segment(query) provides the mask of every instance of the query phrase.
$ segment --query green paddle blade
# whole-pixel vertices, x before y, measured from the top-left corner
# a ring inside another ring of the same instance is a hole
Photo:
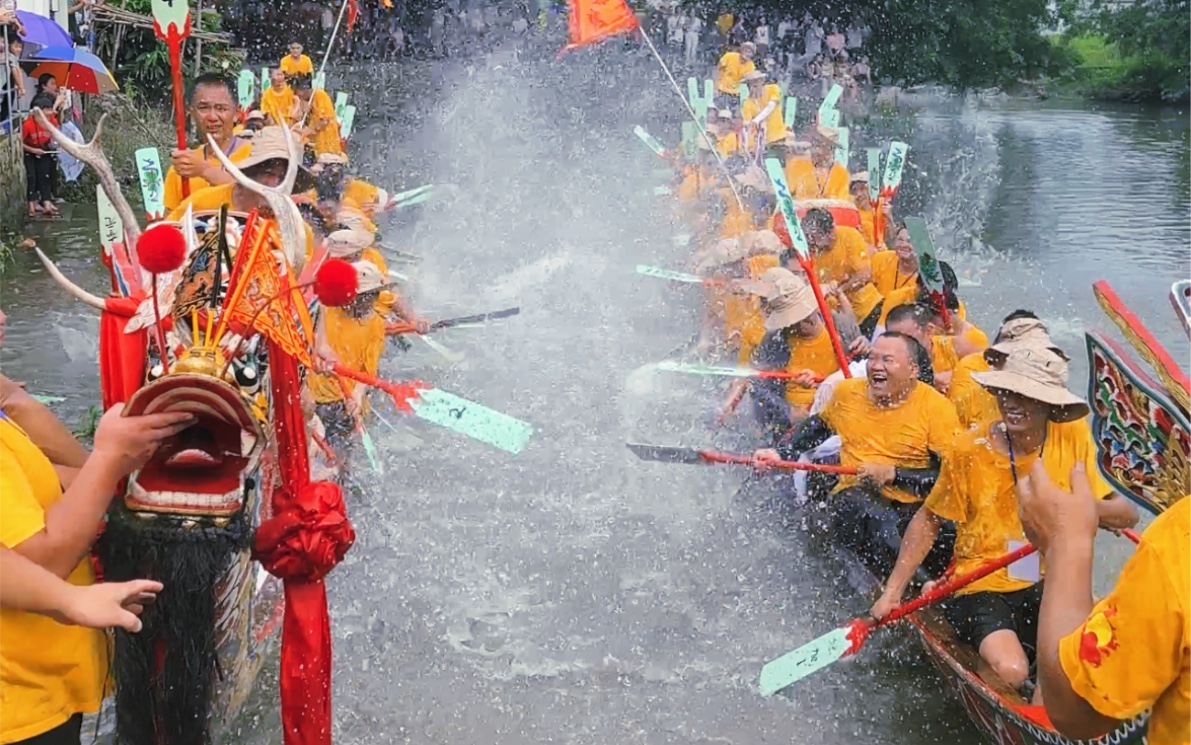
[[[882,191],[889,195],[896,193],[902,180],[905,163],[909,147],[906,143],[895,141],[891,143],[889,154],[886,159],[886,165],[882,180]]]
[[[157,148],[153,147],[146,147],[136,150],[134,156],[138,171],[139,180],[146,214],[153,220],[160,219],[165,216],[163,173]]]
[[[656,196],[665,196],[671,194],[671,189],[667,186],[658,186],[653,188],[653,194]]]
[[[663,361],[656,364],[656,369],[669,372],[705,376],[720,376],[746,378],[754,376],[758,371],[747,368],[698,364],[687,364],[671,361]]]
[[[409,399],[409,403],[417,417],[514,454],[520,453],[533,433],[532,425],[474,402],[435,388],[419,391],[419,397]]]
[[[434,184],[429,184],[402,192],[392,196],[392,200],[396,207],[403,207],[412,206],[429,200],[433,195]]]
[[[646,265],[637,265],[635,269],[636,273],[657,278],[675,281],[694,283],[702,283],[702,279],[693,274],[684,273]]]
[[[67,399],[63,397],[40,394],[31,394],[32,397],[38,402],[44,405],[51,405],[57,403],[63,402]]]
[[[741,83],[738,87],[738,91],[739,99],[741,106],[746,102],[749,96],[749,90],[747,84]]]
[[[641,126],[637,124],[633,131],[636,136],[657,155],[664,157],[666,150],[664,146]]]
[[[854,646],[850,634],[852,630],[849,625],[834,630],[765,664],[761,671],[759,684],[761,696],[769,696],[798,681],[830,665],[848,655]]]
[[[824,116],[830,111],[834,111],[836,106],[844,91],[843,87],[838,84],[833,84],[831,88],[821,103],[819,110],[819,123],[825,126],[837,126],[824,122]],[[836,115],[838,123],[838,111]]]
[[[944,284],[932,241],[924,219],[920,217],[907,217],[905,221],[906,227],[918,258],[919,266],[919,278],[926,290],[931,293],[942,293],[944,289]]]
[[[341,135],[344,139],[348,139],[352,133],[356,111],[356,107],[351,104],[346,104],[341,118]]]
[[[377,473],[383,475],[384,471],[383,463],[379,458],[376,446],[367,430],[362,427],[360,429],[361,437],[365,451],[371,467]]]
[[[348,104],[349,95],[345,92],[337,92],[334,103],[334,107],[337,119],[342,123],[345,109]]]
[[[846,127],[838,127],[839,144],[835,151],[835,160],[846,168],[848,167],[850,146],[849,137],[849,129]]]
[[[866,148],[867,162],[867,168],[869,176],[869,191],[871,201],[876,202],[880,193],[881,179],[880,165],[881,163],[881,148]]]
[[[825,111],[820,111],[819,118],[820,125],[830,128],[838,128],[840,121],[840,113],[838,109],[829,109]]]
[[[251,70],[244,69],[240,71],[237,80],[237,98],[240,107],[246,109],[252,102],[255,97],[256,77]]]
[[[774,187],[777,204],[784,219],[795,250],[803,259],[809,259],[809,247],[796,212],[793,199],[788,186],[781,161],[775,158],[767,158],[765,164],[767,173]]]
[[[784,114],[783,119],[784,123],[787,128],[792,128],[794,125],[797,111],[798,99],[794,96],[788,96],[785,100]]]
[[[320,72],[315,75],[312,84],[312,88],[316,90],[324,90],[326,81],[324,72]]]

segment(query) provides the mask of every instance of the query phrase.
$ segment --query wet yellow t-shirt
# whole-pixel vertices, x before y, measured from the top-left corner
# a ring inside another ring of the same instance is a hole
[[[195,214],[204,211],[217,211],[225,204],[231,208],[233,201],[233,192],[236,184],[225,184],[205,188],[192,194],[172,211],[167,219],[171,221],[178,221],[183,218],[189,206]],[[306,238],[306,259],[309,260],[313,255],[315,245],[313,232],[309,225],[303,222]]]
[[[995,397],[972,378],[972,373],[987,372],[990,368],[982,353],[973,353],[962,358],[954,368],[947,394],[948,399],[955,405],[958,418],[962,427],[967,429],[986,421],[998,419],[1000,414]]]
[[[314,148],[316,157],[325,153],[341,154],[343,152],[339,126],[333,103],[328,93],[323,90],[313,90],[310,102],[311,109],[306,120],[309,126],[318,121],[326,121],[325,125],[311,136],[311,143]]]
[[[720,74],[717,89],[720,93],[738,95],[741,79],[747,74],[756,69],[755,62],[747,61],[737,52],[726,52],[719,61],[718,66]]]
[[[850,202],[849,184],[850,176],[846,167],[834,161],[829,169],[822,171],[816,169],[812,161],[807,157],[789,158],[785,168],[787,182],[794,200],[815,199],[836,199]]]
[[[280,60],[279,67],[286,76],[290,77],[301,74],[313,76],[314,72],[312,61],[308,55],[301,54],[297,60],[291,55],[287,54]]]
[[[726,211],[721,225],[720,238],[736,238],[754,230],[752,216],[747,210],[743,210],[729,189],[721,189],[720,193],[726,204]]]
[[[164,184],[163,202],[167,211],[173,211],[182,201],[182,180],[173,167],[169,167]],[[240,163],[250,155],[252,150],[251,140],[237,138],[232,144],[232,150],[228,158],[233,163]],[[202,145],[190,151],[203,156],[207,164],[219,167],[220,163],[214,153],[206,146]],[[197,177],[193,177],[188,180],[191,195],[210,186],[206,180]]]
[[[883,327],[886,323],[886,317],[891,309],[900,305],[911,304],[916,301],[918,290],[916,278],[911,285],[899,287],[886,294],[885,301],[878,324]],[[961,299],[959,306],[958,315],[961,320],[966,320],[966,307]]]
[[[295,95],[292,88],[287,85],[280,89],[271,86],[262,93],[260,104],[261,110],[268,116],[272,117],[275,124],[288,127],[294,123]]]
[[[832,282],[843,283],[860,273],[870,270],[871,266],[866,244],[860,234],[856,229],[838,225],[835,229],[836,238],[832,247],[825,252],[814,257],[815,266],[821,282]],[[882,300],[882,296],[870,281],[862,286],[846,293],[858,321],[863,321]]]
[[[903,274],[898,268],[898,257],[894,251],[886,250],[877,253],[871,257],[871,263],[873,282],[878,291],[887,298],[887,304],[894,301],[893,291],[903,288],[911,287],[916,289],[917,271],[910,274]],[[909,301],[913,302],[914,296],[912,292]],[[861,213],[863,219],[864,213]]]
[[[730,131],[717,137],[716,144],[716,149],[722,158],[726,159],[734,155],[748,155],[743,149],[742,138],[734,131]]]
[[[760,98],[749,97],[744,103],[742,109],[743,119],[748,122],[758,115],[770,102],[776,102],[773,109],[763,122],[766,146],[783,143],[787,134],[783,116],[782,106],[783,96],[779,85],[771,83],[763,86]]]
[[[951,336],[933,336],[932,340],[931,359],[934,373],[949,372],[955,369],[959,362],[959,358],[954,346]]]
[[[323,309],[327,341],[344,367],[376,376],[386,339],[384,319],[374,311],[361,320],[349,316],[342,308],[328,307]],[[343,399],[343,388],[337,375],[333,373],[322,374],[310,371],[307,378],[307,384],[316,403],[332,403]],[[348,392],[354,390],[355,382],[344,378]]]
[[[949,457],[944,460],[938,479],[924,506],[938,516],[956,522],[955,573],[960,575],[973,571],[986,561],[1010,552],[1009,541],[1026,541],[1021,524],[1009,456],[993,449],[989,432],[995,421],[985,421],[976,428],[963,433],[958,437]],[[1061,488],[1070,490],[1070,472],[1077,463],[1084,463],[1093,495],[1101,499],[1113,492],[1098,472],[1095,465],[1096,453],[1089,424],[1082,419],[1066,423],[1049,423],[1041,457],[1048,476]],[[1033,581],[1012,578],[1010,568],[1003,568],[957,591],[958,596],[980,592],[1012,592],[1031,586]],[[1024,476],[1039,457],[1038,452],[1014,455],[1019,476]]]
[[[65,626],[45,616],[17,610],[0,609],[0,742],[7,743],[29,739],[58,727],[77,713],[97,712],[103,697],[104,682],[109,663],[107,638],[103,632],[78,626]],[[59,479],[49,459],[10,421],[0,414],[0,543],[12,550],[45,528],[45,513],[63,497]],[[95,583],[90,561],[85,557],[66,579],[73,585],[86,586]]]
[[[917,383],[909,396],[899,406],[884,408],[876,406],[869,397],[867,379],[851,378],[840,382],[836,387],[833,397],[819,415],[842,439],[840,461],[843,466],[856,467],[866,463],[893,465],[908,468],[924,468],[929,466],[932,451],[945,461],[959,428],[954,408],[946,398],[928,385]],[[920,498],[909,492],[887,484],[880,490],[885,497],[898,502],[920,502]],[[843,475],[836,491],[855,485],[856,476]]]
[[[1086,622],[1059,642],[1060,663],[1074,691],[1103,716],[1124,720],[1152,708],[1148,731],[1149,745],[1184,745],[1191,741],[1191,548],[1191,499],[1184,497],[1155,519],[1143,535],[1140,545],[1126,564],[1113,591],[1096,605]]]
[[[790,360],[786,368],[787,372],[799,372],[803,370],[809,370],[818,375],[824,377],[838,371],[839,367],[830,336],[824,324],[815,338],[806,340],[793,337],[786,339],[790,352]],[[789,381],[786,386],[786,400],[792,406],[809,409],[813,402],[817,389],[805,387]]]
[[[384,206],[377,204],[380,188],[360,178],[347,178],[342,197],[346,200],[350,200],[360,207],[367,215],[371,215],[376,209]]]

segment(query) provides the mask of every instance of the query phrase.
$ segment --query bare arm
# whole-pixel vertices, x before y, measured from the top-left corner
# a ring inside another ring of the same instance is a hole
[[[10,379],[0,375],[0,409],[27,434],[29,438],[55,465],[80,469],[89,455],[70,431],[54,414],[51,410]]]
[[[1097,512],[1099,523],[1103,527],[1115,530],[1134,527],[1139,519],[1138,511],[1135,505],[1126,498],[1114,493],[1105,498],[1096,502]]]
[[[872,615],[878,619],[888,614],[892,607],[900,603],[913,576],[932,548],[943,520],[925,507],[920,507],[908,526],[904,536],[895,566],[888,579],[882,596],[873,607]]]

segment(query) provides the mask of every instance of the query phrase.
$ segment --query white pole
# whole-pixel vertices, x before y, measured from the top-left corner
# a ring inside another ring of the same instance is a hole
[[[324,72],[327,63],[337,35],[347,9],[350,0],[345,0],[338,15],[331,38],[328,44],[318,71],[320,75]]]
[[[713,141],[704,128],[692,106],[643,27],[639,27],[639,31],[670,81],[705,140],[711,147],[711,151],[727,178],[728,184],[741,209],[746,210],[743,201],[735,185],[734,180],[725,163],[715,146]]]

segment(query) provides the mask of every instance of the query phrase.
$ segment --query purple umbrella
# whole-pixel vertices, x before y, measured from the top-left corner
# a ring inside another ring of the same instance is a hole
[[[56,46],[73,47],[73,41],[64,29],[52,20],[28,11],[17,10],[16,15],[25,30],[19,37],[29,45],[35,45],[39,47]],[[26,48],[26,52],[33,51]]]

